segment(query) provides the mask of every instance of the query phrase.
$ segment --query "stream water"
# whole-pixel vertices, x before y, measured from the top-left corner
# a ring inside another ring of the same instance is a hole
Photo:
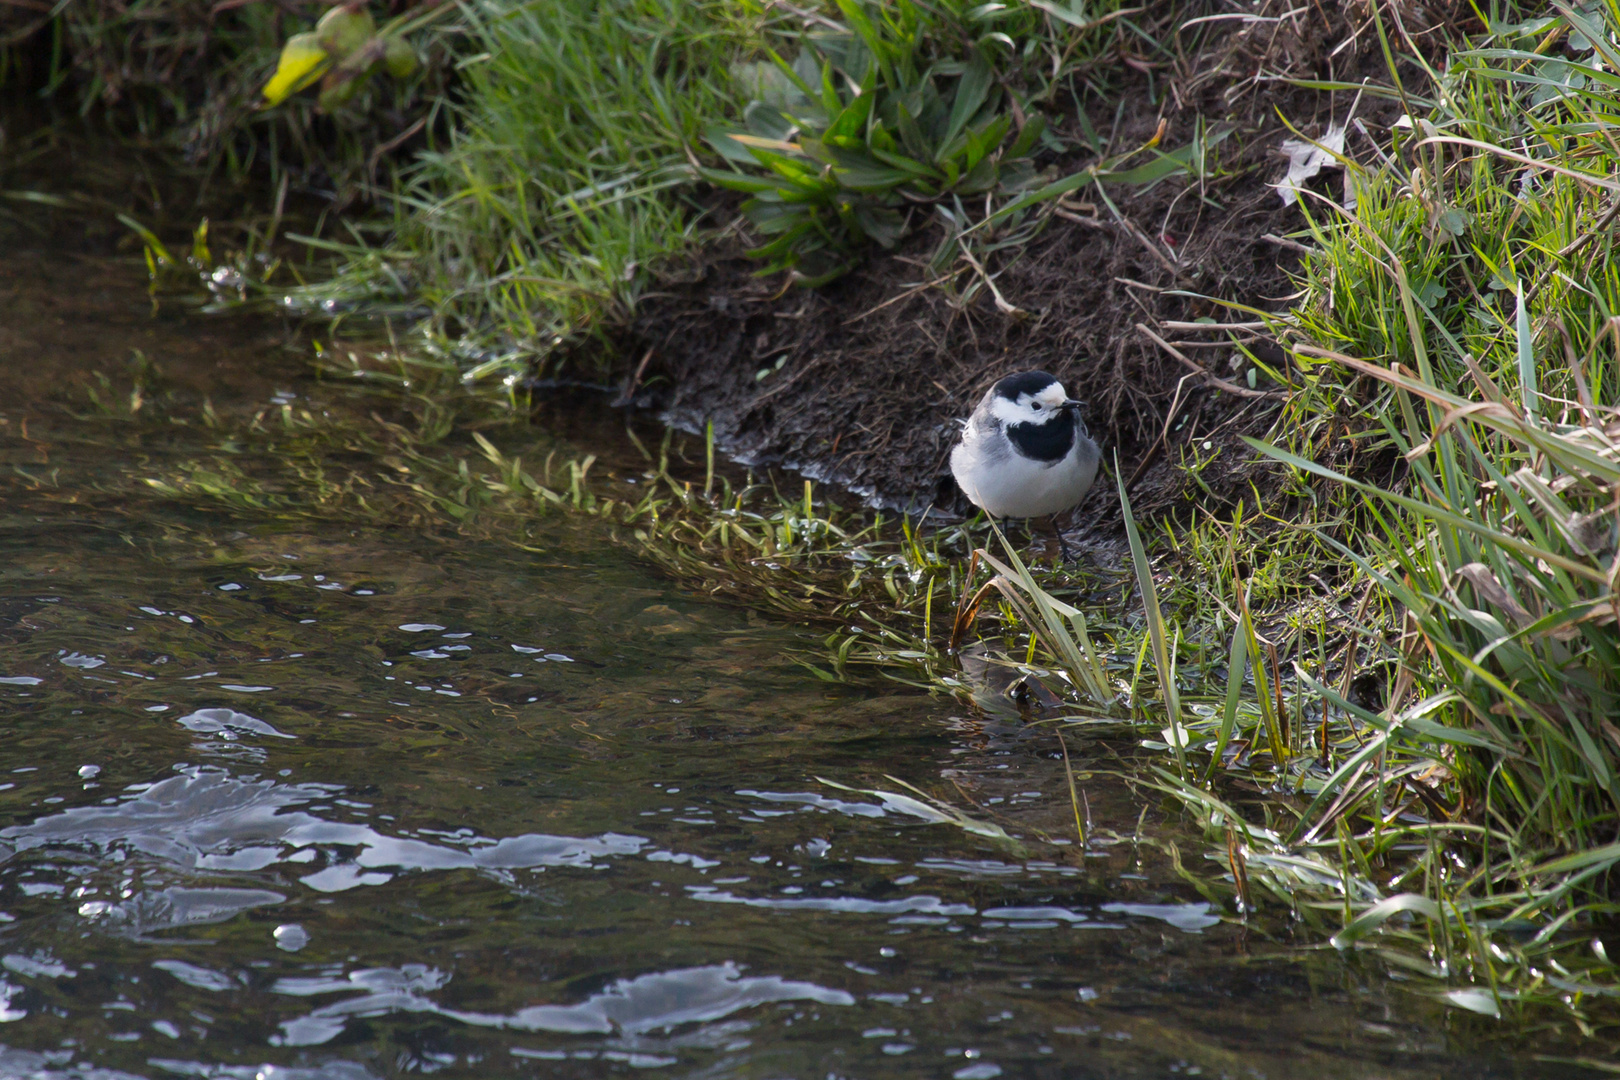
[[[219,443],[205,419],[283,408],[354,409],[338,388],[308,379],[281,323],[152,313],[133,263],[17,248],[0,272],[0,1078],[220,1077],[343,1080],[395,1076],[942,1077],[1455,1077],[1576,1075],[1571,1066],[1539,1061],[1527,1037],[1404,988],[1395,971],[1258,933],[1202,900],[1144,834],[1178,839],[1188,860],[1205,849],[1163,821],[1162,807],[1097,771],[1085,783],[1098,837],[1086,848],[1041,838],[1074,836],[1062,765],[1036,735],[991,722],[958,703],[881,680],[828,685],[795,661],[816,651],[820,635],[718,605],[655,576],[591,518],[546,518],[534,552],[448,534],[177,503],[144,482]],[[821,782],[901,792],[888,775],[983,812],[1023,839],[1014,847]],[[162,420],[98,412],[87,394],[126,395],[136,351],[166,395]]]

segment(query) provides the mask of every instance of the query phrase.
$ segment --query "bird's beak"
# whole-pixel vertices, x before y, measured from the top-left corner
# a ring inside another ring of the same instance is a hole
[[[1078,410],[1084,406],[1086,402],[1072,399],[1067,399],[1060,404],[1059,409],[1070,410]]]

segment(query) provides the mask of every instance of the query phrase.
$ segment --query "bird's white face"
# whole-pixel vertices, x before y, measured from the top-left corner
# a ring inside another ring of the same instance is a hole
[[[1020,394],[1016,401],[994,394],[991,404],[991,414],[1005,426],[1017,424],[1043,424],[1061,415],[1063,402],[1069,399],[1061,383],[1053,383],[1036,394]]]

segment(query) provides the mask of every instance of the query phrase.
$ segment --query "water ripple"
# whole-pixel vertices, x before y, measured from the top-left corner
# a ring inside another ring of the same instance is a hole
[[[569,1005],[547,1004],[526,1007],[508,1015],[442,1008],[427,995],[448,983],[449,974],[423,964],[353,971],[343,978],[280,978],[272,991],[298,997],[361,990],[361,995],[334,1002],[281,1024],[282,1034],[271,1039],[276,1045],[297,1046],[321,1045],[341,1034],[349,1018],[370,1018],[396,1013],[429,1013],[481,1027],[563,1034],[640,1035],[690,1024],[705,1024],[763,1004],[803,1001],[832,1006],[854,1006],[855,998],[844,991],[774,976],[744,976],[739,965],[728,963],[658,972],[616,981],[580,1003]]]

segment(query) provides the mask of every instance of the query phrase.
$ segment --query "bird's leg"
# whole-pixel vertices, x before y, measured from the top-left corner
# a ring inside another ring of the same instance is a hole
[[[1069,547],[1061,527],[1058,522],[1056,515],[1052,515],[1050,521],[1057,535],[1060,547],[1061,558],[1066,563],[1076,563],[1076,559]]]

